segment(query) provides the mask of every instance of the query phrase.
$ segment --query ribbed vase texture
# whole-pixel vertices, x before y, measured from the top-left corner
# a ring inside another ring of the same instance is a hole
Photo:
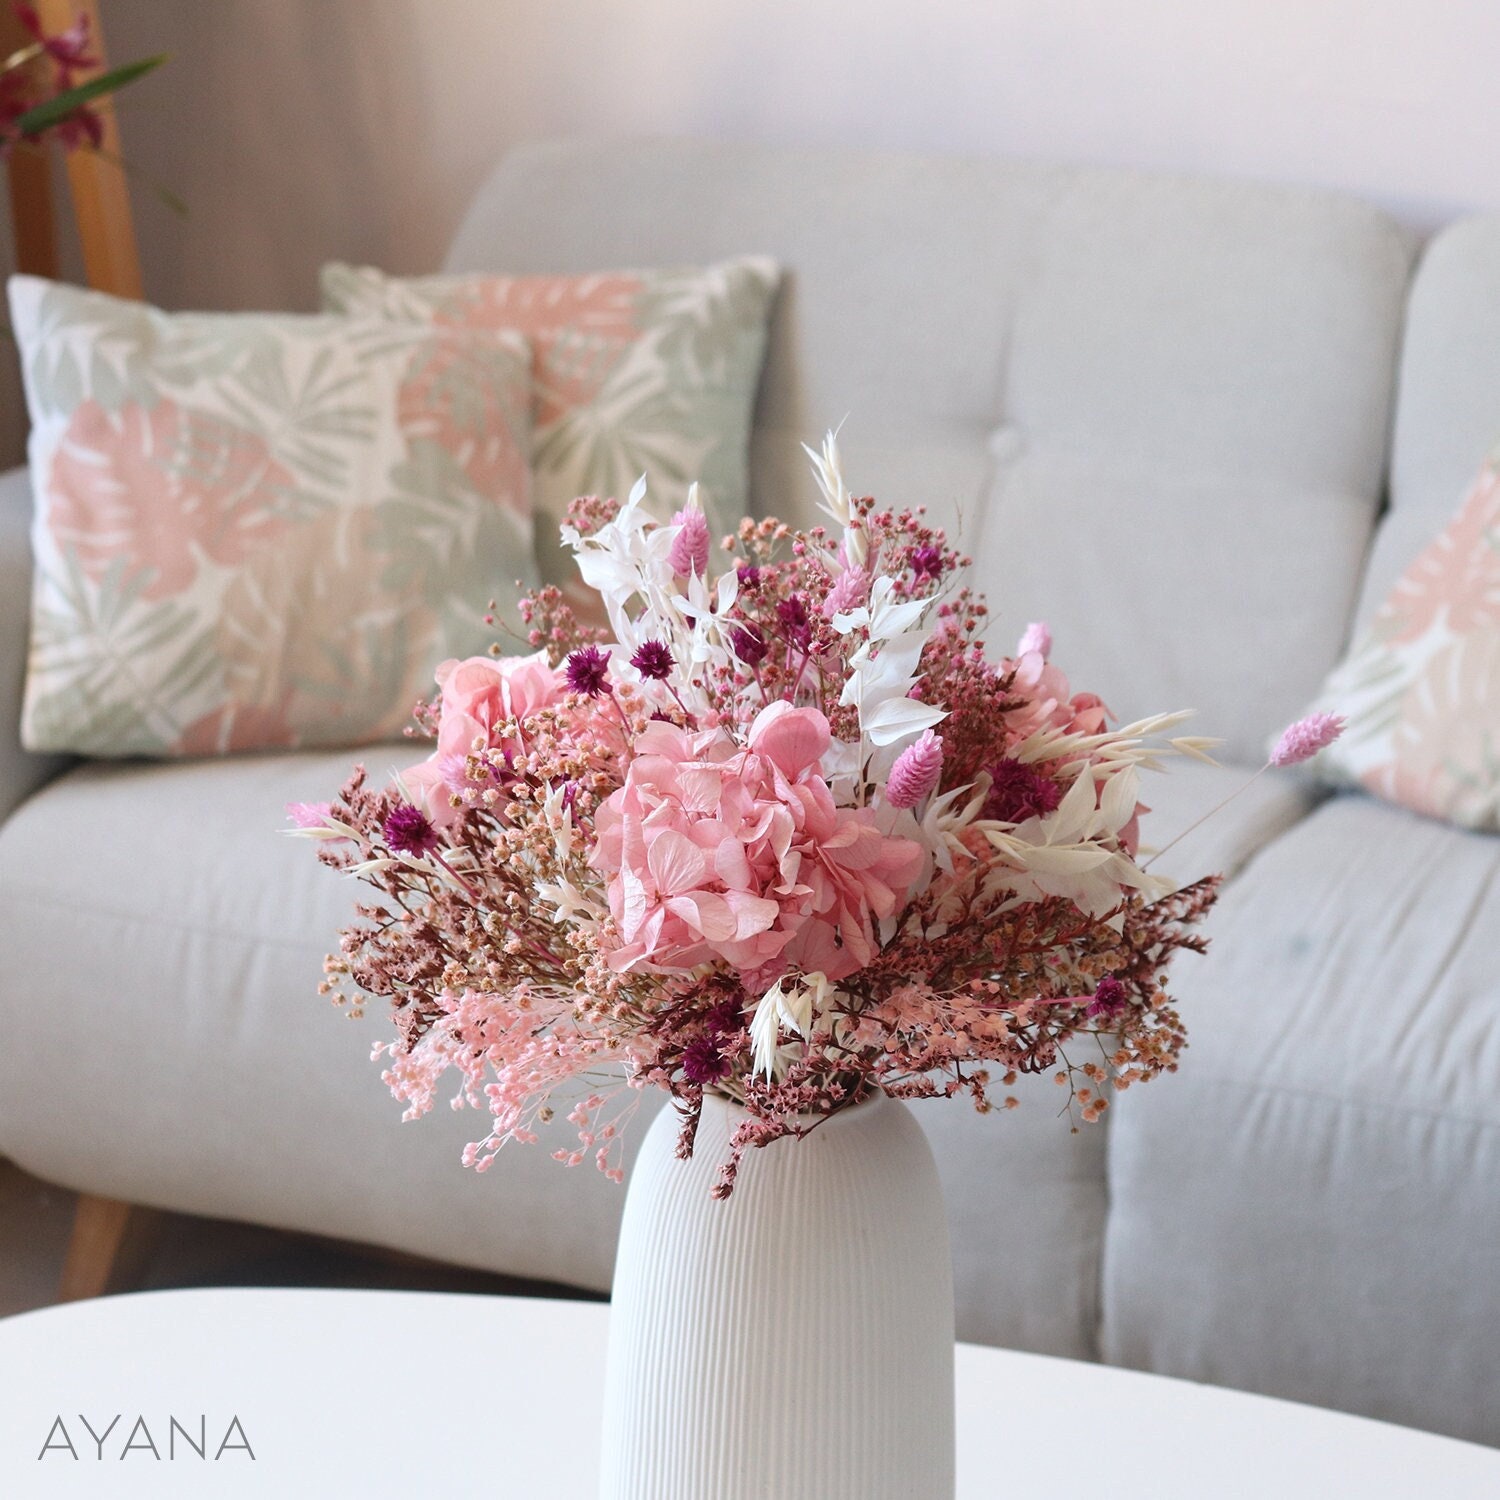
[[[730,1200],[714,1200],[710,1192],[740,1110],[717,1097],[706,1100],[692,1160],[676,1160],[677,1115],[665,1108],[651,1126],[631,1178],[614,1278],[607,1373],[601,1500],[951,1500],[954,1483],[953,1302],[950,1253],[941,1188],[926,1137],[905,1105],[881,1095],[832,1116],[800,1141],[788,1139],[746,1153]]]

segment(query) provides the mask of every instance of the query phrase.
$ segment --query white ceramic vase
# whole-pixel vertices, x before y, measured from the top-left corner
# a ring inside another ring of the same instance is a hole
[[[951,1500],[954,1486],[953,1292],[945,1210],[936,1168],[924,1134],[905,1105],[880,1095],[833,1115],[801,1140],[785,1139],[745,1154],[732,1197],[715,1201],[711,1189],[741,1109],[715,1096],[706,1100],[692,1160],[675,1158],[678,1118],[663,1108],[647,1134],[630,1183],[614,1277],[603,1437],[601,1500]]]

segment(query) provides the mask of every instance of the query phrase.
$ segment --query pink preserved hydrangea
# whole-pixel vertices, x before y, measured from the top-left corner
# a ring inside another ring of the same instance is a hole
[[[439,722],[437,750],[427,760],[405,772],[403,779],[410,796],[437,828],[450,826],[461,813],[452,804],[451,793],[462,781],[464,762],[478,740],[488,747],[497,744],[495,732],[499,727],[557,703],[568,690],[561,673],[549,666],[544,652],[525,657],[477,657],[445,661],[437,668]]]
[[[720,958],[762,985],[790,967],[839,979],[859,970],[875,956],[874,922],[898,910],[923,864],[917,843],[880,833],[870,809],[839,808],[817,766],[832,737],[822,713],[778,701],[758,713],[743,750],[723,731],[692,732],[659,721],[640,734],[625,782],[599,810],[594,864],[605,876],[619,944],[606,955],[615,971],[681,972]]]
[[[1000,663],[1001,672],[1013,672],[1011,693],[1025,700],[1024,706],[1005,715],[1006,728],[1013,742],[1044,728],[1089,735],[1102,732],[1107,726],[1108,710],[1100,698],[1090,693],[1072,694],[1067,676],[1058,667],[1047,661],[1042,651],[1032,642],[1032,649],[1024,650],[1013,660]],[[1023,637],[1022,646],[1029,644]],[[1050,647],[1050,635],[1045,644]]]

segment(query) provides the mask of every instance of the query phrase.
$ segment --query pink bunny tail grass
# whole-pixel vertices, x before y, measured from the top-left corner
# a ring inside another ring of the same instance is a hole
[[[331,812],[330,802],[288,802],[285,807],[287,818],[299,829],[319,828],[323,827]]]
[[[1052,635],[1049,628],[1045,622],[1033,622],[1028,624],[1017,646],[1017,658],[1032,652],[1040,654],[1045,661],[1050,655],[1053,642]]]
[[[674,518],[674,524],[679,528],[670,548],[669,561],[674,573],[682,577],[707,576],[710,547],[710,535],[705,515],[693,505],[678,512]]]
[[[942,740],[929,729],[916,741],[905,749],[896,760],[887,781],[884,798],[890,806],[910,809],[937,786],[942,772],[943,760]]]
[[[1306,761],[1337,740],[1347,726],[1344,718],[1334,714],[1314,713],[1292,724],[1283,733],[1270,756],[1269,765],[1280,768],[1290,767]]]

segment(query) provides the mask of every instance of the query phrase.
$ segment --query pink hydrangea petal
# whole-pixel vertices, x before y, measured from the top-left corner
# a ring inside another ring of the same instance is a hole
[[[670,897],[665,904],[668,910],[679,917],[710,943],[733,940],[737,934],[738,920],[726,900],[720,896],[700,891]]]
[[[816,765],[830,746],[832,738],[827,719],[817,709],[796,707],[779,700],[763,709],[752,723],[747,737],[750,748],[758,754],[766,756],[788,779],[794,781],[805,771]]]
[[[648,867],[657,890],[664,895],[673,895],[701,886],[708,877],[709,867],[703,853],[690,839],[675,830],[667,829],[656,835],[648,849]]]

